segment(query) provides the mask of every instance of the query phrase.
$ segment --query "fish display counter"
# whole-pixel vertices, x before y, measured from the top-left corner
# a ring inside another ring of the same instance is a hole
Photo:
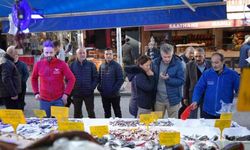
[[[215,127],[216,120],[197,119],[190,119],[184,120],[168,118],[170,119],[159,119],[147,124],[143,123],[138,119],[121,119],[117,118],[113,119],[94,119],[85,118],[81,119],[68,119],[67,122],[83,124],[82,128],[69,127],[64,131],[71,132],[69,128],[88,134],[94,138],[94,143],[98,143],[104,149],[134,149],[139,150],[150,149],[154,150],[167,149],[183,149],[192,150],[205,149],[209,150],[214,149],[222,149],[233,145],[234,146],[245,147],[245,149],[250,149],[250,132],[247,128],[239,126],[236,122],[232,121],[230,127],[224,129],[222,133],[219,128]],[[15,131],[11,125],[0,123],[0,148],[3,143],[7,143],[16,144],[19,149],[25,149],[35,143],[49,141],[51,140],[44,140],[44,138],[50,139],[57,134],[65,133],[61,130],[60,123],[54,118],[26,118],[26,124],[19,124],[15,132]],[[66,139],[63,143],[72,141],[72,139],[70,140]],[[53,147],[54,141],[49,143],[52,148]],[[78,142],[83,141],[78,138]]]

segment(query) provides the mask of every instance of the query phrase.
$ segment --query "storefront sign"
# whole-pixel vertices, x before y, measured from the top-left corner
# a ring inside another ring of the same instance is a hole
[[[190,23],[186,23],[168,24],[154,25],[150,26],[146,26],[144,27],[144,31],[148,31],[165,30],[179,30],[184,29],[182,30],[189,29],[199,29],[214,28],[218,28],[235,27],[239,27],[246,26],[250,25],[246,21],[242,20],[223,20],[219,21],[212,21],[202,22]]]
[[[169,146],[173,146],[174,145],[180,144],[180,132],[160,132],[159,135],[159,141],[161,145]]]
[[[100,138],[104,136],[105,135],[109,134],[109,131],[108,126],[90,126],[90,132],[91,134]]]

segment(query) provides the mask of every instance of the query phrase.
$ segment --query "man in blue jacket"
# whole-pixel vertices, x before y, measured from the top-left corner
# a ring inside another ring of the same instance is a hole
[[[74,110],[74,117],[77,118],[81,118],[83,117],[82,112],[82,106],[84,100],[85,104],[88,114],[88,118],[95,118],[94,105],[94,90],[96,87],[98,83],[98,75],[97,70],[95,64],[91,62],[86,59],[87,57],[86,49],[82,48],[80,48],[76,51],[77,57],[77,58],[72,64],[71,62],[70,68],[74,75],[76,79],[75,85],[73,90],[71,94],[73,98]]]
[[[175,55],[174,54],[174,49],[172,45],[168,44],[162,44],[160,48],[161,56],[153,61],[152,68],[155,75],[155,97],[156,101],[155,106],[155,111],[162,111],[164,116],[166,111],[167,112],[167,116],[171,118],[178,118],[178,111],[180,106],[180,102],[182,98],[182,85],[183,87],[185,77],[184,76],[185,72],[184,71],[185,65],[181,58],[179,56]]]
[[[248,36],[245,40],[243,44],[240,49],[240,55],[239,62],[239,66],[241,69],[242,72],[243,68],[249,67],[249,63],[245,60],[249,57],[250,57],[250,36]]]
[[[105,118],[110,118],[111,116],[111,104],[112,106],[114,111],[115,117],[117,117],[121,118],[122,116],[120,105],[120,89],[124,81],[123,78],[122,68],[121,68],[120,64],[119,64],[113,60],[113,50],[108,48],[105,52],[104,56],[105,58],[105,62],[101,64],[101,65],[99,69],[99,83],[98,87],[97,87],[101,95],[105,116]]]
[[[222,107],[222,103],[224,103],[228,104],[233,102],[235,92],[236,93],[238,93],[239,85],[239,76],[237,72],[232,70],[228,68],[224,65],[224,57],[222,54],[218,53],[214,53],[211,58],[212,66],[213,67],[209,69],[204,72],[195,87],[192,99],[193,103],[191,105],[193,109],[197,108],[197,104],[201,98],[204,93],[204,97],[203,112],[201,112],[201,116],[202,118],[211,119],[216,119],[220,118],[220,116],[219,111],[220,111]]]

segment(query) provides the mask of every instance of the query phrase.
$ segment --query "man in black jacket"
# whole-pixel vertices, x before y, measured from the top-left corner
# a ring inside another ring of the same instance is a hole
[[[20,56],[16,55],[15,60],[15,64],[19,72],[21,80],[21,89],[22,89],[20,94],[18,96],[18,100],[20,101],[19,106],[20,109],[24,110],[25,103],[26,87],[27,89],[26,83],[28,79],[29,75],[28,67],[27,66],[24,62],[20,61],[19,62],[19,57]]]
[[[99,82],[98,89],[101,95],[102,99],[103,106],[105,114],[105,118],[110,118],[111,116],[111,104],[112,106],[114,111],[115,117],[117,117],[121,118],[122,116],[120,106],[120,93],[119,91],[124,81],[123,78],[122,68],[121,68],[120,64],[119,64],[113,60],[113,52],[111,49],[107,49],[106,51],[105,49],[105,62],[101,64],[100,68],[99,69]]]
[[[95,64],[91,62],[86,59],[87,56],[86,49],[80,48],[76,50],[77,58],[72,64],[71,62],[70,68],[74,75],[76,79],[75,85],[71,95],[73,96],[74,112],[74,117],[77,118],[81,118],[83,117],[82,112],[82,106],[84,100],[85,104],[88,114],[88,118],[95,118],[94,105],[94,90],[96,87],[98,83],[98,73]]]
[[[15,46],[9,46],[4,57],[0,58],[0,98],[4,100],[5,105],[7,109],[20,109],[18,104],[18,102],[19,104],[18,95],[21,91],[21,79],[18,71],[14,63],[14,59],[17,54],[18,54],[16,48],[15,50]]]

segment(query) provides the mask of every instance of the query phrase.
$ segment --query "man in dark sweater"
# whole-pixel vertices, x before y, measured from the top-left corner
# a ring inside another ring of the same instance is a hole
[[[120,106],[120,93],[119,91],[124,81],[123,78],[122,68],[121,68],[120,64],[119,64],[113,60],[113,52],[111,49],[107,49],[106,51],[105,49],[105,62],[101,64],[100,68],[99,69],[99,82],[98,89],[101,95],[105,116],[105,118],[110,118],[111,116],[111,104],[112,106],[114,111],[115,117],[117,117],[121,118],[122,116]]]

